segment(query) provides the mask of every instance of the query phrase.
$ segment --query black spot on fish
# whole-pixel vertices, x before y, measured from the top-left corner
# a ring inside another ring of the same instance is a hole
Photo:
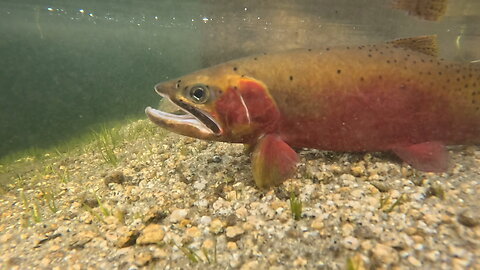
[[[429,71],[428,70],[427,75],[431,75],[431,72]]]
[[[292,81],[293,80],[293,76],[289,76],[289,80]]]
[[[307,50],[310,52],[313,50],[310,48]]]
[[[383,78],[382,75],[379,75],[378,78],[381,79]]]
[[[362,81],[364,81],[364,77],[360,77],[360,81],[364,82]]]
[[[442,75],[442,72],[440,71],[439,70],[438,75]]]
[[[254,57],[255,62],[257,60],[259,59],[256,57]]]
[[[266,51],[265,53],[264,51],[263,55],[267,55]]]
[[[340,74],[341,72],[341,70],[339,68],[337,71],[337,74]]]
[[[464,88],[468,88],[468,86],[470,85],[466,84],[465,83]]]
[[[348,50],[351,48],[348,46],[345,48]]]
[[[245,77],[245,74],[242,74],[241,76],[242,78]]]
[[[386,60],[386,63],[390,64],[390,60]]]
[[[233,71],[237,71],[237,67],[233,67]]]
[[[328,47],[327,46],[326,51],[329,51],[331,49]]]
[[[368,54],[368,57],[372,57],[372,55],[370,54]]]
[[[179,83],[181,82],[181,79],[180,79],[176,82]]]

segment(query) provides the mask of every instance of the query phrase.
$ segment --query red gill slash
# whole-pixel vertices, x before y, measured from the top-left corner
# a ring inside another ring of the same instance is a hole
[[[185,114],[172,114],[147,107],[146,114],[153,122],[176,133],[201,139],[246,144],[253,146],[252,164],[254,180],[260,188],[279,184],[293,174],[298,158],[292,147],[304,147],[335,151],[392,151],[404,161],[420,171],[443,172],[448,168],[448,157],[443,145],[471,144],[480,143],[480,69],[472,64],[451,63],[437,58],[435,37],[424,36],[393,41],[385,44],[316,49],[300,49],[279,53],[258,55],[231,61],[156,85],[155,89],[161,96],[177,105]]]

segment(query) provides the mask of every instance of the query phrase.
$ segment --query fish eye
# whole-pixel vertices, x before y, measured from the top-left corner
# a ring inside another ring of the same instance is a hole
[[[192,100],[196,103],[203,103],[207,101],[209,94],[207,87],[204,85],[196,85],[192,87],[191,86],[189,93],[190,96]]]

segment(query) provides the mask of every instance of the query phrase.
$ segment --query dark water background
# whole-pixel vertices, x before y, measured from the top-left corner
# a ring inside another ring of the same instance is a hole
[[[275,51],[299,47],[314,47],[350,43],[370,43],[417,35],[437,34],[440,41],[442,56],[453,60],[472,61],[480,59],[480,0],[462,0],[451,3],[446,17],[440,22],[428,22],[409,16],[405,12],[391,9],[388,0],[367,0],[241,1],[213,0],[207,1],[113,0],[93,1],[89,0],[63,1],[1,0],[0,8],[0,158],[10,153],[31,148],[47,148],[89,132],[103,123],[134,118],[142,118],[144,107],[157,104],[159,99],[153,92],[153,85],[163,80],[184,74],[199,68],[241,56],[264,51]]]

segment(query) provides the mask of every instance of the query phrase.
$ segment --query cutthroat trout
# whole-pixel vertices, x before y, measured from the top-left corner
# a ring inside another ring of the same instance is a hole
[[[471,144],[480,143],[480,69],[472,64],[451,63],[437,58],[434,37],[427,36],[400,40],[384,44],[316,49],[302,49],[272,54],[264,54],[243,58],[198,71],[183,77],[156,85],[154,90],[164,98],[171,101],[184,111],[183,115],[171,114],[148,107],[145,112],[153,122],[176,133],[201,139],[246,144],[253,146],[252,161],[253,177],[258,187],[267,187],[281,183],[294,172],[298,157],[292,147],[304,147],[335,151],[392,151],[408,164],[422,171],[441,172],[447,169],[448,157],[443,145]]]

